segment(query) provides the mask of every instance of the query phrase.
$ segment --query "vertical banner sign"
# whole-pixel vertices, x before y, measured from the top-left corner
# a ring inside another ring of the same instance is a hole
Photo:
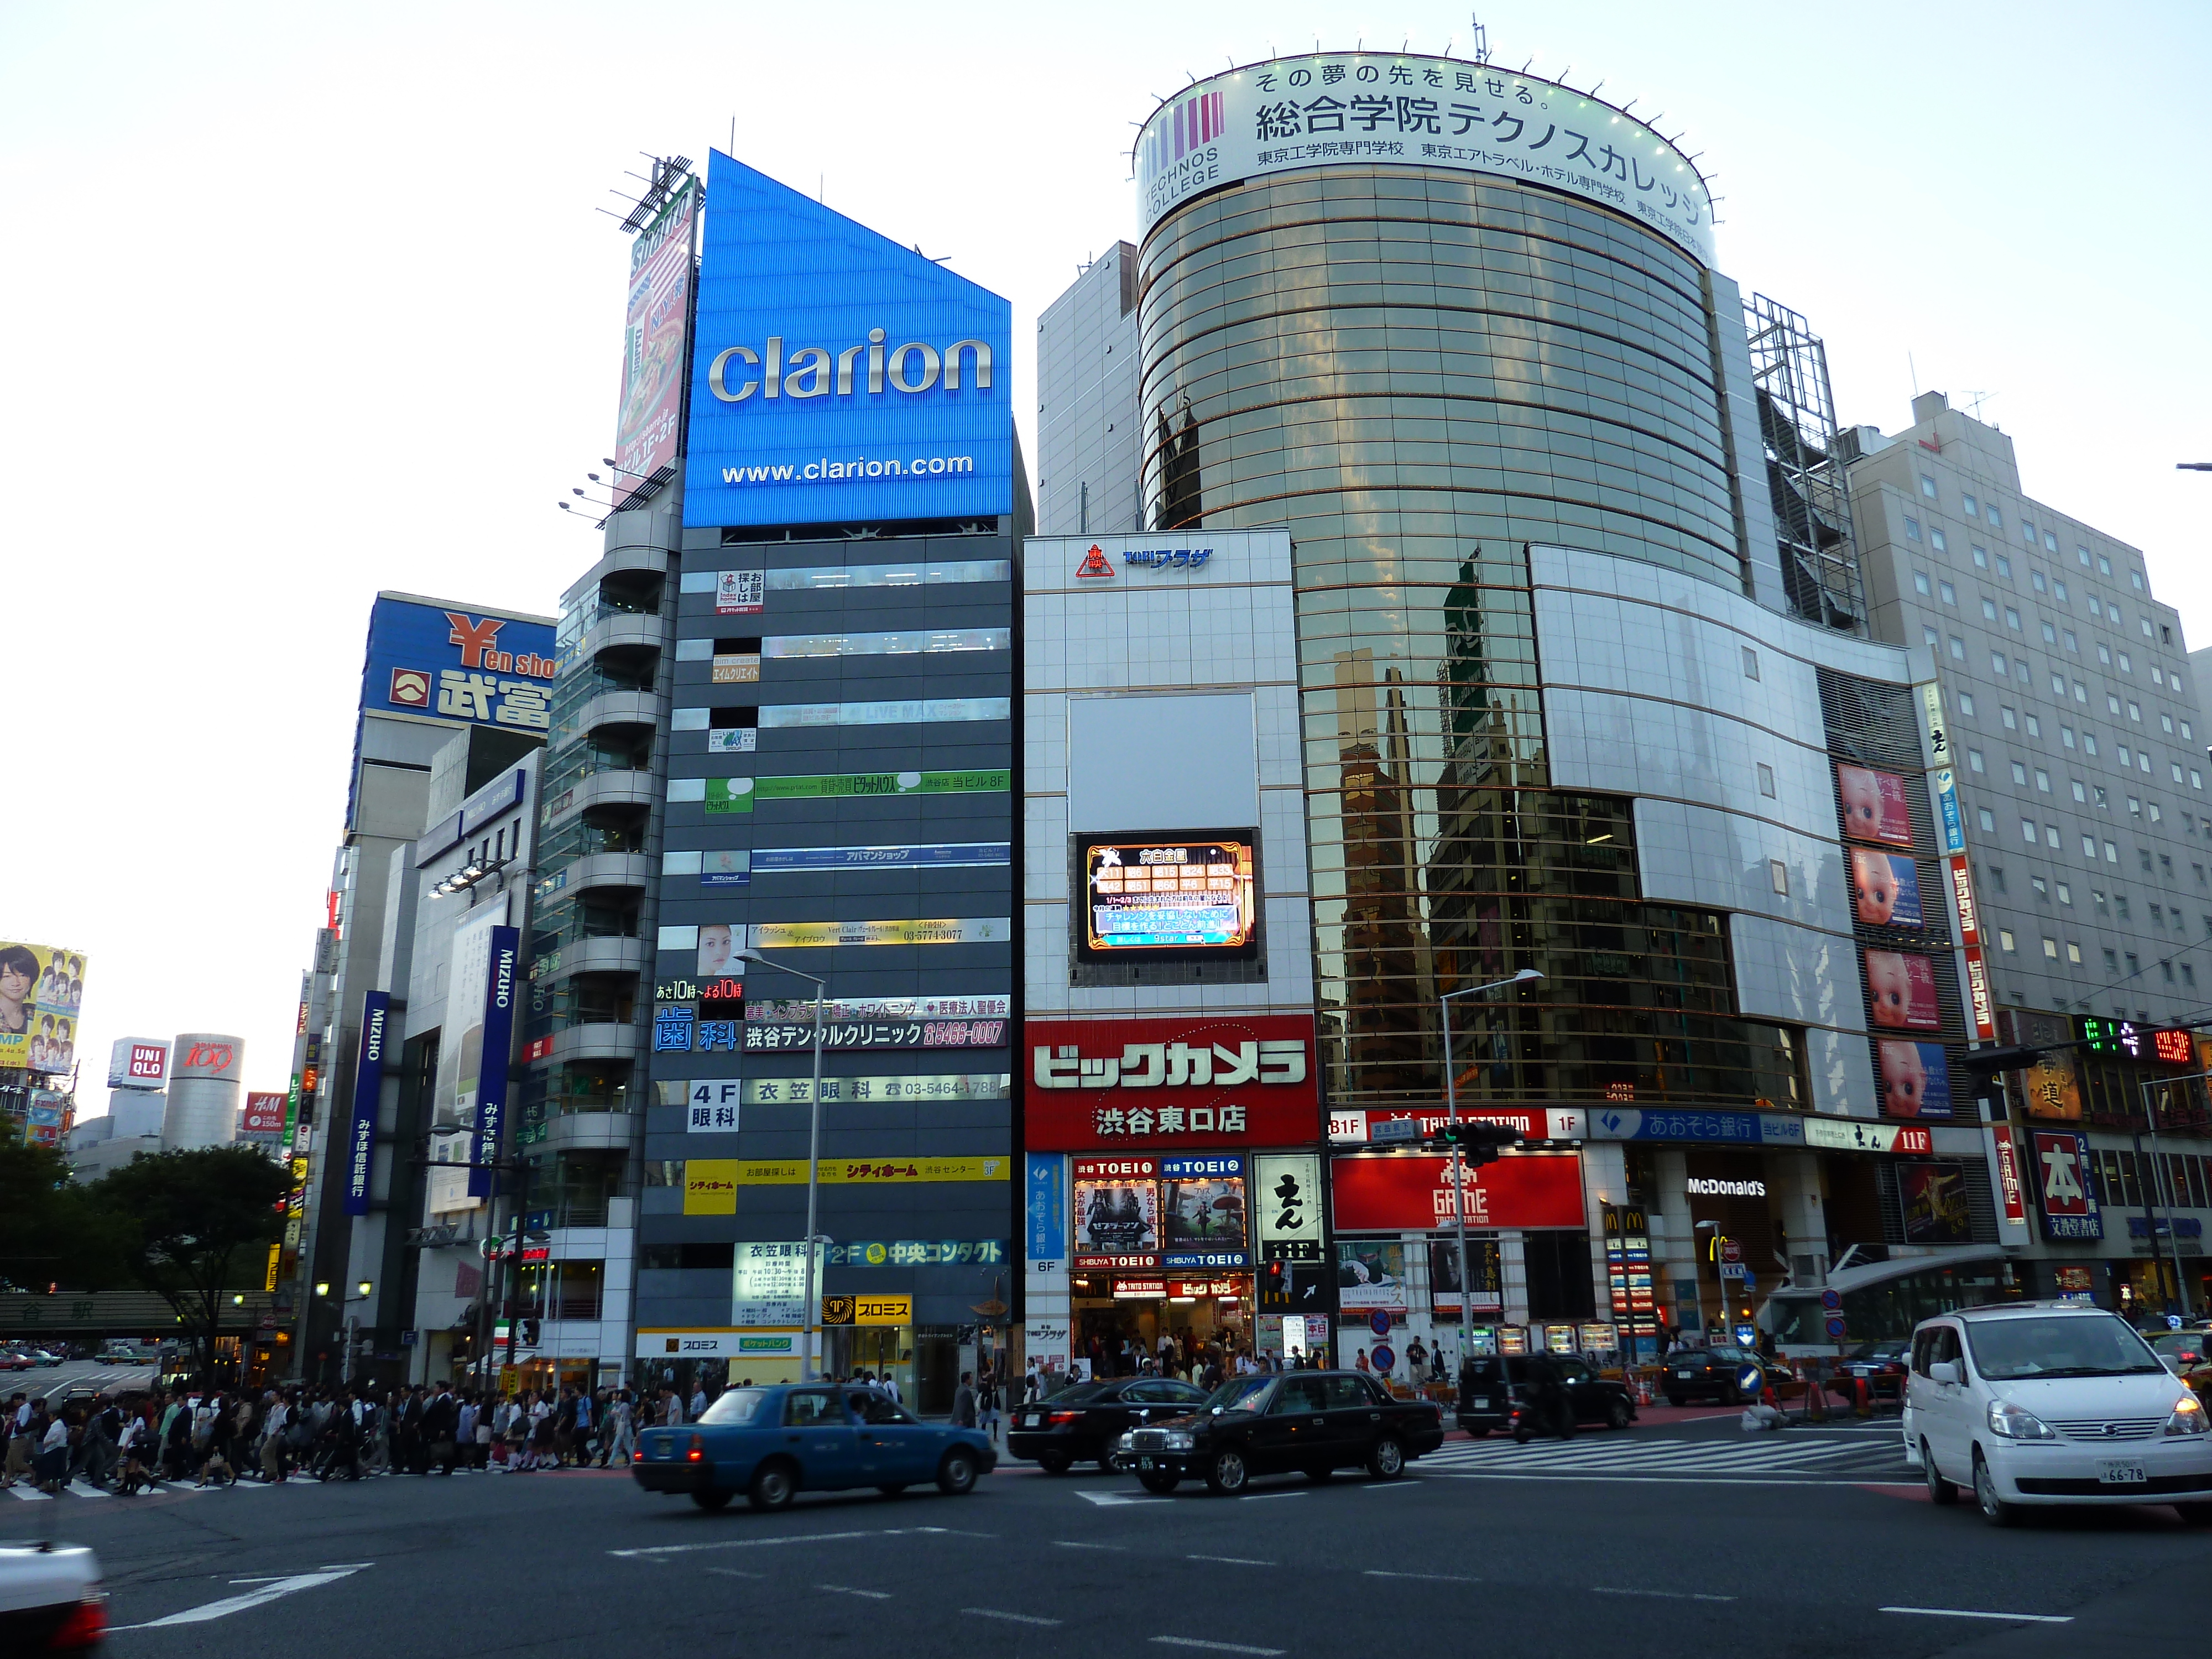
[[[344,1178],[343,1212],[351,1217],[368,1214],[373,1156],[385,1061],[385,1046],[391,998],[388,993],[372,990],[364,997],[361,1043],[350,1117]]]
[[[1066,1258],[1068,1234],[1066,1191],[1066,1158],[1060,1153],[1027,1153],[1026,1216],[1026,1259],[1030,1263],[1064,1261]]]
[[[2009,1226],[2027,1226],[2026,1200],[2018,1146],[2012,1127],[1999,1124],[1990,1130],[1995,1144],[2003,1222]]]
[[[475,1197],[489,1197],[501,1145],[512,1046],[520,948],[519,929],[500,925],[490,929],[490,953],[483,1026],[483,1042],[478,1074],[476,1149],[469,1177],[469,1194]]]

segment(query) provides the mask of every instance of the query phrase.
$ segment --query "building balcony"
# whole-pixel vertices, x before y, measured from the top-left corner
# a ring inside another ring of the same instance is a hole
[[[568,1026],[553,1034],[547,1059],[555,1065],[573,1060],[635,1060],[639,1050],[639,1036],[634,1024],[591,1023]]]
[[[546,1118],[544,1139],[532,1148],[553,1152],[627,1151],[641,1125],[641,1116],[630,1111],[569,1111]]]
[[[546,805],[546,822],[550,825],[594,805],[636,805],[650,807],[656,803],[658,791],[654,775],[649,769],[636,769],[591,772],[551,796]]]
[[[654,727],[659,721],[659,700],[650,691],[612,687],[589,699],[577,710],[573,728],[579,732],[591,732],[607,727]]]
[[[629,936],[608,935],[566,939],[553,954],[557,959],[540,968],[538,977],[552,981],[580,974],[617,974],[643,975],[649,962],[648,946],[643,939]]]
[[[659,614],[611,611],[592,625],[584,635],[579,647],[580,657],[595,662],[602,652],[621,648],[660,650],[664,646],[670,632],[670,621]]]
[[[605,889],[647,889],[655,877],[655,860],[641,854],[605,853],[580,858],[566,867],[563,889],[571,893]]]

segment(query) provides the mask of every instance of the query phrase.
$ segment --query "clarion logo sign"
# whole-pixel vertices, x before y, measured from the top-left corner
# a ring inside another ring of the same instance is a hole
[[[727,348],[714,356],[707,380],[713,396],[723,403],[738,404],[758,395],[768,400],[855,396],[855,362],[865,354],[865,395],[880,395],[887,389],[911,396],[940,385],[951,392],[963,388],[963,355],[967,354],[975,389],[989,390],[993,384],[993,355],[990,344],[975,338],[957,340],[940,350],[927,343],[911,341],[887,349],[885,330],[870,329],[866,342],[832,353],[827,347],[803,346],[786,355],[784,337],[769,336],[763,352],[742,345]],[[762,371],[732,386],[732,377],[752,368]]]

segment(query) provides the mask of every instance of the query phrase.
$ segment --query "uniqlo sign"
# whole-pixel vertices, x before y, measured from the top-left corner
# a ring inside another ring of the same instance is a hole
[[[1259,1016],[1229,1019],[1177,1018],[1068,1021],[1029,1020],[1024,1026],[1025,1141],[1034,1150],[1130,1152],[1316,1146],[1322,1136],[1311,1018],[1305,1016]]]
[[[2086,1135],[2068,1132],[2036,1131],[2032,1133],[2035,1176],[2047,1238],[2054,1240],[2101,1240],[2104,1235],[2100,1208],[2094,1194],[2089,1168],[2089,1151]]]
[[[1341,1232],[1426,1231],[1453,1226],[1456,1212],[1449,1155],[1396,1154],[1340,1156],[1331,1160],[1334,1228]],[[1462,1170],[1466,1225],[1477,1228],[1583,1228],[1586,1224],[1578,1152],[1509,1152],[1493,1163]]]

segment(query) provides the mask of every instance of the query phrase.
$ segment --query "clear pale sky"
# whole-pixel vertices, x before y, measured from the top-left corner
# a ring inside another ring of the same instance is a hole
[[[0,10],[0,447],[9,487],[0,652],[16,757],[0,790],[12,852],[0,877],[0,935],[88,951],[81,1110],[103,1111],[106,1053],[114,1036],[215,1030],[246,1037],[248,1087],[283,1087],[296,995],[339,834],[367,613],[379,587],[550,613],[599,540],[555,506],[612,447],[626,257],[612,209],[643,152],[738,156],[1011,297],[1021,385],[1033,386],[1034,319],[1091,254],[1133,231],[1132,126],[1191,75],[1321,44],[1465,52],[1469,15],[1457,5],[1126,2],[1118,7],[691,4],[84,5],[14,0]],[[2211,474],[2175,472],[2176,460],[2212,460],[2203,122],[2212,7],[1874,3],[1847,9],[1517,1],[1484,10],[1494,57],[1662,118],[1716,179],[1723,269],[1805,313],[1826,340],[1844,422],[1906,422],[1912,362],[1921,388],[1990,394],[1984,414],[2015,437],[2029,493],[2144,549],[2154,587],[2180,608],[2192,643],[2212,643]]]

